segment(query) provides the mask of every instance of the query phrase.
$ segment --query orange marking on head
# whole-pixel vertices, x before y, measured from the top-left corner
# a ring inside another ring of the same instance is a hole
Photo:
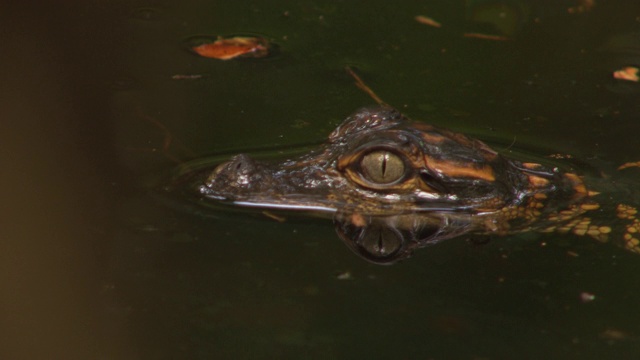
[[[429,133],[427,132],[423,132],[419,135],[424,141],[430,144],[436,144],[441,143],[446,139],[442,135]]]
[[[438,161],[427,156],[425,156],[425,161],[428,167],[433,169],[436,171],[449,177],[467,177],[480,179],[488,181],[495,181],[495,176],[491,167],[487,165],[484,165],[480,167],[468,166],[445,161]]]

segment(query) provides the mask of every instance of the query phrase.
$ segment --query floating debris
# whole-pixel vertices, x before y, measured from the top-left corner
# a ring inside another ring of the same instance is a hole
[[[632,66],[628,66],[623,68],[622,68],[613,72],[613,77],[616,79],[628,81],[639,82],[640,80],[640,70],[638,67]]]
[[[386,105],[386,104],[370,87],[366,85],[362,79],[348,66],[345,69],[349,75],[353,77],[355,81],[356,86],[360,89],[362,90],[370,96],[374,101],[380,105]]]
[[[426,25],[431,26],[436,28],[440,28],[442,26],[440,22],[436,21],[433,19],[432,18],[421,15],[419,15],[415,17],[415,20],[420,23]]]
[[[241,57],[248,57],[259,58],[267,56],[269,53],[269,45],[266,39],[258,37],[233,37],[231,38],[218,38],[216,41],[195,46],[191,48],[194,51],[200,56],[222,60],[229,60]]]
[[[580,301],[584,303],[590,302],[594,301],[596,297],[595,294],[587,292],[581,292],[580,295]]]
[[[628,162],[621,165],[616,169],[621,170],[633,167],[640,167],[640,161],[636,162]]]
[[[474,38],[486,40],[499,41],[506,41],[510,40],[510,38],[506,36],[477,33],[464,33],[463,36],[469,38]]]
[[[571,7],[567,8],[568,13],[573,14],[578,13],[582,13],[590,11],[595,5],[595,0],[580,0],[578,5]]]
[[[199,74],[190,74],[192,75],[184,74],[176,74],[171,77],[174,80],[194,80],[203,78],[203,75]]]
[[[624,331],[618,329],[612,328],[608,328],[599,334],[599,337],[603,339],[612,341],[615,340],[626,340],[631,338],[630,334]]]
[[[337,275],[336,274],[336,279],[341,280],[352,280],[354,279],[352,274],[350,271],[347,271],[340,273]]]

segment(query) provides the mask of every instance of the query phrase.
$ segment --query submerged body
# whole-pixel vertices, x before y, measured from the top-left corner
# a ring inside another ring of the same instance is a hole
[[[612,229],[607,226],[596,226],[582,216],[585,212],[599,208],[580,177],[572,173],[535,163],[522,162],[504,157],[479,140],[422,123],[411,121],[394,109],[388,107],[364,108],[350,116],[331,134],[326,145],[299,158],[278,163],[257,162],[245,155],[238,155],[215,169],[199,189],[206,198],[232,202],[236,205],[314,211],[333,215],[338,234],[356,253],[375,263],[391,263],[409,256],[415,248],[462,235],[504,235],[526,231],[568,231],[605,240]],[[625,234],[625,247],[636,251],[638,241],[634,236]],[[619,210],[637,225],[634,208]]]

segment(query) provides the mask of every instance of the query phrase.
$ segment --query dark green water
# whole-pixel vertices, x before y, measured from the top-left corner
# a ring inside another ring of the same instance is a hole
[[[389,267],[372,266],[354,255],[337,239],[330,221],[294,217],[281,224],[258,213],[198,211],[155,195],[158,183],[182,161],[219,154],[298,146],[322,141],[345,116],[373,101],[355,86],[343,68],[350,65],[385,100],[409,116],[488,140],[508,155],[511,148],[541,149],[540,157],[552,153],[569,154],[633,186],[640,173],[634,168],[615,174],[617,164],[640,160],[637,138],[640,131],[640,88],[636,82],[614,82],[610,75],[615,67],[640,64],[640,8],[631,1],[609,1],[581,14],[568,14],[569,3],[510,1],[496,13],[496,2],[275,1],[239,3],[196,0],[177,4],[162,1],[106,2],[10,8],[4,25],[11,29],[9,60],[3,67],[7,80],[5,135],[9,133],[4,190],[8,213],[3,226],[8,241],[0,259],[3,267],[2,332],[11,358],[146,359],[513,359],[636,359],[640,354],[640,258],[613,246],[571,236],[529,234],[498,239],[480,247],[455,239],[418,252],[408,261]],[[262,35],[278,46],[275,57],[222,62],[198,57],[185,49],[192,36]],[[488,13],[496,19],[516,20],[508,42],[465,38],[463,32],[496,32],[491,25],[472,21]],[[436,29],[414,21],[416,14],[432,17],[444,25]],[[174,75],[195,75],[199,78],[176,79]]]

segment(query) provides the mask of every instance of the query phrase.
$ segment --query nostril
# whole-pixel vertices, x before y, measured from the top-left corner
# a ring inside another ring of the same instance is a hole
[[[234,157],[231,161],[228,168],[236,173],[247,174],[255,170],[255,163],[248,155],[241,154]]]
[[[212,187],[214,183],[229,182],[234,182],[240,177],[249,175],[256,171],[256,166],[254,161],[246,155],[242,154],[233,157],[228,161],[218,165],[213,171],[207,179],[207,183]]]
[[[263,180],[268,176],[268,172],[262,164],[255,161],[247,155],[242,154],[233,157],[228,161],[219,165],[209,176],[206,181],[206,186],[210,189],[209,193],[214,192],[221,194],[227,194],[231,193],[235,194],[239,191],[252,191],[262,186]]]

